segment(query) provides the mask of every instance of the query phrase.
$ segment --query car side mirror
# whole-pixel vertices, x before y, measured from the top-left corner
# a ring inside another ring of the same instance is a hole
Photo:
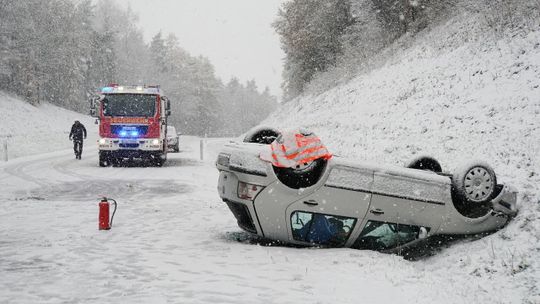
[[[165,104],[165,108],[166,110],[170,110],[171,109],[170,100],[166,97],[165,96],[161,97],[162,100]]]
[[[97,107],[99,104],[99,97],[93,97],[89,99],[90,109],[90,116],[95,117],[97,117]]]
[[[100,124],[99,123],[99,119],[96,119],[95,122],[96,125]]]

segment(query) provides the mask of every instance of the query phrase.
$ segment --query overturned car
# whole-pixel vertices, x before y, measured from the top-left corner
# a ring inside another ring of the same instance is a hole
[[[485,162],[471,162],[452,174],[442,172],[440,164],[432,157],[419,157],[404,167],[388,165],[382,166],[334,157],[326,159],[322,158],[285,168],[261,159],[261,153],[268,151],[270,143],[282,135],[279,131],[269,128],[263,128],[247,135],[243,142],[232,142],[224,146],[218,156],[216,167],[220,172],[218,186],[219,195],[236,217],[239,227],[246,231],[268,239],[299,245],[313,246],[348,247],[392,252],[412,246],[429,237],[447,235],[468,235],[492,231],[503,227],[516,212],[517,191],[513,187],[497,183],[493,169]]]

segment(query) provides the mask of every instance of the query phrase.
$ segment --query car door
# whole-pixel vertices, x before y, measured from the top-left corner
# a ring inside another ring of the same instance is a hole
[[[372,196],[370,192],[373,182],[373,171],[368,169],[340,166],[336,166],[331,169],[323,186],[307,196],[295,201],[286,208],[285,217],[290,242],[301,244],[313,244],[335,246],[344,246],[351,235],[366,215]]]
[[[390,170],[374,172],[374,180],[370,207],[362,224],[363,227],[358,235],[353,236],[356,240],[352,247],[364,249],[390,249],[414,240],[438,229],[443,218],[446,203],[451,201],[449,188],[451,183],[448,178],[434,174],[423,172],[405,171],[413,169],[404,169],[402,170]]]

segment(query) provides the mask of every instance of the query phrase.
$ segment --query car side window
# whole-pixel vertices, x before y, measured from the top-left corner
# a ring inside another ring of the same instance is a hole
[[[299,211],[294,211],[291,216],[291,226],[294,240],[304,242],[321,245],[338,246],[344,246],[350,235],[356,222],[355,218],[314,213]]]
[[[360,235],[351,248],[359,249],[380,250],[394,249],[394,248],[412,241],[418,238],[420,231],[420,227],[416,226],[374,221],[368,221]]]

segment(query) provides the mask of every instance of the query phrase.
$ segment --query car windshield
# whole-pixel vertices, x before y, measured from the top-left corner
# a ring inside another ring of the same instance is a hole
[[[103,114],[106,116],[139,117],[153,117],[155,114],[157,97],[156,95],[138,94],[110,94],[104,96],[103,103]]]
[[[385,250],[394,248],[412,241],[418,238],[420,227],[418,226],[372,221],[368,221],[368,222],[361,233],[359,237],[355,242],[352,247],[358,249]]]

